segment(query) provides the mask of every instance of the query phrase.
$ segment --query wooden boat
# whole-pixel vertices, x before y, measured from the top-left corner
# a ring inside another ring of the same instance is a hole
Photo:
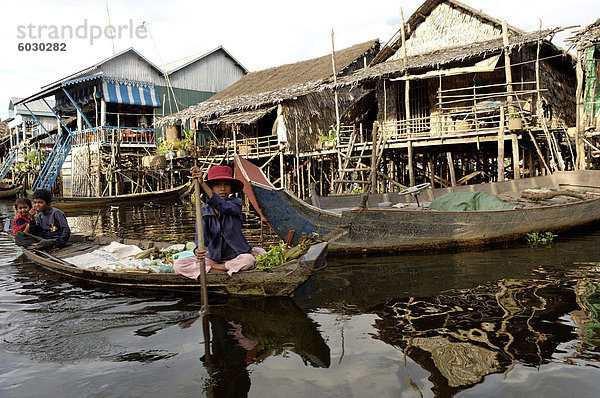
[[[11,198],[15,197],[22,189],[22,186],[11,186],[7,187],[0,187],[0,199],[4,199]]]
[[[167,243],[103,237],[91,239],[83,236],[73,235],[70,240],[72,244],[51,254],[39,250],[22,248],[26,257],[50,271],[95,283],[142,288],[150,288],[180,290],[193,290],[200,289],[200,282],[174,273],[165,273],[145,272],[141,270],[118,272],[103,271],[79,268],[63,259],[91,252],[114,241],[121,243],[135,245],[143,249],[147,249],[153,247],[164,248],[171,245]],[[300,258],[267,271],[251,270],[229,275],[225,273],[207,275],[207,288],[210,293],[228,295],[251,296],[287,296],[294,292],[301,284],[305,282],[315,269],[323,265],[327,249],[327,243],[317,243],[309,248],[307,252]]]
[[[315,198],[314,205],[301,200],[285,189],[273,187],[260,169],[243,159],[236,158],[236,177],[246,181],[245,188],[251,201],[283,240],[290,236],[293,245],[303,234],[315,232],[322,237],[327,236],[330,251],[388,251],[484,244],[496,241],[516,240],[531,232],[558,232],[595,222],[600,220],[600,171],[585,170],[557,172],[552,175],[493,183],[434,189],[411,189],[412,195],[400,193],[378,194],[369,195],[364,207],[360,207],[363,195],[339,195]],[[515,204],[516,208],[509,210],[468,211],[436,211],[428,209],[428,203],[444,194],[460,191],[481,191],[493,194],[505,201]],[[559,197],[545,201],[529,202],[522,198],[523,191],[543,186],[555,190],[574,190],[585,191],[581,199]],[[402,203],[401,207],[379,207],[379,204]]]
[[[52,205],[62,210],[68,209],[81,208],[100,208],[120,204],[128,204],[144,202],[158,202],[177,198],[185,194],[190,188],[191,183],[189,183],[170,189],[148,192],[112,196],[96,197],[65,197],[55,198]]]

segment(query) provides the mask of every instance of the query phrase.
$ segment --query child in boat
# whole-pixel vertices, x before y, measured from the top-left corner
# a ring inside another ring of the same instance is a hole
[[[31,220],[32,214],[29,213],[32,211],[32,203],[30,199],[26,198],[17,198],[14,204],[17,214],[13,221],[13,234],[14,234],[20,231],[25,232],[29,232],[29,224]]]
[[[202,207],[202,212],[205,250],[195,249],[196,258],[180,258],[174,261],[174,268],[176,272],[196,280],[200,274],[199,260],[204,260],[206,273],[226,272],[230,275],[236,272],[252,269],[255,263],[255,255],[266,253],[263,249],[250,247],[242,231],[242,201],[238,198],[229,198],[232,193],[241,192],[243,188],[243,182],[232,177],[232,169],[227,166],[213,166],[208,172],[207,178],[205,181],[202,171],[196,166],[190,170],[193,178],[198,178],[202,190],[208,198],[206,205]]]
[[[51,206],[52,202],[52,195],[49,190],[41,189],[34,192],[32,196],[33,202],[33,207],[37,214],[31,218],[29,225],[29,232],[20,231],[15,234],[15,243],[20,246],[30,246],[34,248],[53,252],[67,245],[71,232],[64,213],[62,211]]]

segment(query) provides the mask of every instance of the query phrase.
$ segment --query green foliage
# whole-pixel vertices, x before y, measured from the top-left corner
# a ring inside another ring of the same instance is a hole
[[[540,245],[547,246],[545,247],[550,247],[554,240],[558,235],[554,234],[551,232],[533,232],[527,234],[527,238],[528,242],[531,247],[536,247]]]
[[[284,255],[286,250],[286,243],[282,243],[278,245],[271,245],[269,250],[266,254],[260,255],[256,257],[256,261],[255,268],[259,270],[264,270],[272,268],[283,264],[285,261]]]
[[[507,117],[509,118],[507,119],[516,119],[521,118],[521,115],[518,113],[516,112],[512,112],[514,113],[509,113]]]
[[[183,130],[183,138],[177,140],[169,141],[163,138],[159,139],[159,143],[156,150],[156,155],[164,155],[169,152],[175,152],[179,150],[185,150],[190,152],[194,151],[196,147],[195,142],[195,132],[192,130],[187,131]]]
[[[323,143],[333,145],[331,144],[335,144],[336,140],[336,125],[332,123],[329,128],[328,132],[326,133],[321,130],[319,132],[318,136],[318,140]]]
[[[28,171],[39,170],[44,161],[41,157],[39,152],[35,150],[31,150],[25,154],[23,158],[23,162],[17,163],[13,166],[15,170],[19,171],[23,171],[27,172]]]

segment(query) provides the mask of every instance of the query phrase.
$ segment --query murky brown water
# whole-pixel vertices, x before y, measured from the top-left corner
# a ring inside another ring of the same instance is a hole
[[[523,243],[478,249],[382,256],[328,257],[327,267],[312,277],[291,299],[229,300],[212,298],[212,314],[204,319],[198,319],[198,295],[125,289],[96,286],[50,273],[27,261],[6,238],[0,237],[0,396],[13,397],[56,396],[66,397],[225,396],[277,397],[298,396],[374,397],[521,396],[533,397],[596,396],[600,381],[600,227],[561,235],[552,248],[531,248]],[[173,204],[156,208],[142,207],[70,213],[69,221],[76,232],[176,241],[193,240],[193,210],[189,204]],[[260,240],[260,230],[250,215],[245,229],[254,244]],[[11,214],[10,205],[0,205],[0,215]],[[275,239],[265,227],[266,241]]]

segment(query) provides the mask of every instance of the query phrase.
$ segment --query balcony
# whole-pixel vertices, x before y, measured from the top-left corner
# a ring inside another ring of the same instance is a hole
[[[93,129],[88,129],[73,131],[72,133],[76,140],[72,140],[72,146],[76,147],[91,144],[97,144],[99,138],[101,145],[107,145],[118,144],[122,147],[155,147],[155,133],[154,128],[124,127],[107,126],[103,126]]]

